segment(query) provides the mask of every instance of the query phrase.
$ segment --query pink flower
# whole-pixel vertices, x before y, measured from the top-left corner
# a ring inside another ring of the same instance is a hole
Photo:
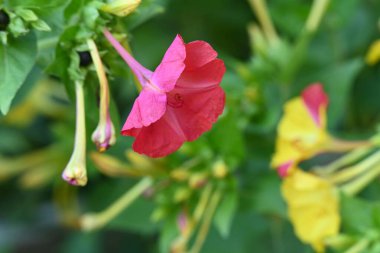
[[[165,54],[163,59],[154,72],[145,68],[136,61],[119,43],[109,32],[105,30],[104,34],[133,71],[143,88],[139,96],[135,101],[132,109],[121,131],[123,135],[136,137],[133,148],[136,152],[153,157],[160,157],[165,156],[177,150],[186,141],[192,141],[198,138],[202,133],[211,129],[212,125],[223,111],[225,103],[225,94],[219,85],[225,72],[224,62],[216,58],[217,54],[209,44],[203,41],[196,41],[185,44],[178,34]]]

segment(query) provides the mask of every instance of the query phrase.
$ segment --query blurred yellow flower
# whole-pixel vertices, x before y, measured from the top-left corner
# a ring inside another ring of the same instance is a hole
[[[117,1],[112,1],[111,3],[103,5],[101,8],[103,11],[119,16],[123,17],[128,15],[137,9],[141,2],[141,0],[115,0]]]
[[[331,139],[326,129],[326,112],[328,101],[327,95],[324,92],[321,84],[313,84],[306,88],[303,92],[301,97],[294,98],[285,104],[285,113],[278,126],[278,135],[276,145],[276,151],[272,159],[272,167],[277,168],[280,175],[285,176],[300,161],[309,158],[323,150],[326,145]]]
[[[300,240],[311,245],[316,252],[324,252],[325,247],[324,240],[327,238],[338,234],[341,220],[339,214],[339,197],[337,189],[328,181],[311,174],[295,168],[293,173],[284,179],[282,186],[282,194],[286,201],[288,206],[288,214],[296,233]]]
[[[380,39],[379,39],[375,41],[374,41],[369,48],[368,53],[367,51],[366,59],[365,59],[367,64],[369,65],[373,65],[377,63],[380,59]]]

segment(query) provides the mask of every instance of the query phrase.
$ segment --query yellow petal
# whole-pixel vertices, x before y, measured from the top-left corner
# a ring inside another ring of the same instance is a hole
[[[339,198],[336,188],[329,182],[312,174],[296,169],[292,174],[285,179],[282,188],[282,193],[288,205],[288,211],[289,217],[294,227],[297,237],[304,242],[312,245],[317,252],[324,252],[324,239],[331,236],[338,234],[340,225],[339,206]]]
[[[276,151],[272,160],[272,166],[277,167],[287,162],[292,161],[297,164],[300,161],[311,157],[321,151],[322,151],[326,144],[330,139],[330,138],[326,130],[326,108],[321,108],[320,117],[321,126],[316,125],[305,105],[303,101],[300,97],[291,100],[285,104],[285,113],[279,124],[278,131],[278,138],[276,144]]]

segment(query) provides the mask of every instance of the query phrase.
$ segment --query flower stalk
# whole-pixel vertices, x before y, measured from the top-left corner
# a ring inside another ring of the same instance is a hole
[[[267,6],[265,0],[249,0],[249,2],[253,10],[257,16],[265,34],[266,38],[271,42],[275,42],[278,40],[278,36],[275,29],[269,14]]]
[[[80,222],[81,228],[86,231],[92,231],[101,228],[107,224],[124,210],[132,203],[153,184],[153,180],[149,177],[145,177],[132,188],[129,190],[115,202],[105,210],[99,213],[93,213],[85,214],[81,217]]]
[[[89,39],[87,43],[89,47],[91,56],[97,73],[100,85],[100,98],[99,121],[98,125],[92,135],[92,140],[96,145],[99,152],[103,152],[107,150],[110,146],[114,145],[116,141],[115,132],[114,126],[111,120],[109,108],[110,101],[109,88],[108,82],[98,50],[93,40]]]
[[[83,85],[81,82],[75,81],[76,105],[76,123],[75,140],[73,152],[69,161],[67,165],[62,174],[62,178],[69,183],[76,186],[85,186],[87,183],[86,160],[86,136],[85,117],[84,94],[83,89]]]
[[[205,211],[202,224],[201,224],[196,238],[193,246],[190,250],[189,252],[192,253],[198,253],[200,252],[203,245],[208,234],[213,217],[217,207],[221,199],[222,195],[221,193],[222,193],[220,189],[217,189],[212,195],[209,203],[206,210]]]

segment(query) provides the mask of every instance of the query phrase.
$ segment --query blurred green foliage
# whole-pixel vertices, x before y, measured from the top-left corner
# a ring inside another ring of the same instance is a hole
[[[379,122],[380,64],[366,66],[364,58],[370,44],[380,36],[379,25],[380,2],[376,0],[331,0],[318,30],[302,39],[304,26],[313,1],[293,0],[268,0],[269,11],[281,40],[276,44],[260,43],[260,33],[252,31],[252,24],[258,21],[246,0],[143,0],[139,10],[124,19],[114,19],[108,14],[99,13],[90,0],[21,1],[0,1],[9,11],[18,8],[30,9],[51,28],[51,32],[40,31],[24,17],[13,18],[12,31],[19,36],[9,36],[7,46],[0,43],[0,59],[4,59],[0,69],[0,109],[4,115],[12,103],[10,114],[0,117],[0,211],[0,252],[168,252],[173,239],[178,235],[177,215],[187,208],[193,209],[203,189],[191,189],[186,182],[176,182],[151,196],[140,198],[103,229],[95,232],[82,232],[72,224],[65,224],[65,218],[88,212],[101,211],[112,203],[137,181],[132,178],[107,176],[99,172],[92,160],[88,158],[89,183],[85,188],[75,189],[61,180],[60,175],[71,153],[74,133],[75,111],[73,103],[69,102],[73,95],[73,78],[86,78],[86,117],[87,129],[94,129],[98,120],[97,81],[93,69],[79,70],[70,64],[80,62],[76,52],[86,48],[84,38],[88,36],[96,40],[111,77],[111,114],[117,130],[125,119],[137,94],[131,72],[101,36],[101,29],[105,24],[116,28],[119,33],[127,33],[126,42],[130,44],[135,57],[147,68],[152,69],[159,63],[165,50],[177,33],[181,34],[185,41],[205,40],[214,47],[227,66],[227,72],[221,84],[227,94],[227,105],[223,115],[211,130],[194,142],[188,143],[177,153],[170,156],[162,162],[163,172],[156,178],[164,183],[172,171],[180,167],[189,159],[197,157],[201,160],[191,168],[191,172],[198,175],[207,174],[208,180],[223,192],[223,197],[216,211],[211,229],[202,252],[238,253],[257,252],[289,253],[312,252],[311,248],[298,241],[287,218],[287,210],[280,193],[281,180],[269,166],[275,143],[275,131],[285,101],[295,96],[310,83],[322,82],[330,98],[328,121],[330,130],[336,135],[351,138],[367,138],[375,132]],[[364,233],[373,233],[372,253],[380,252],[379,219],[379,204],[380,190],[377,181],[361,194],[364,199],[344,198],[342,204],[343,231],[359,238]],[[31,104],[38,104],[29,121],[22,111],[18,114],[11,111],[26,101],[41,79],[48,83],[49,91],[37,94],[27,107],[34,108]],[[118,143],[107,152],[123,161],[132,159],[124,157],[124,152],[131,147],[131,138],[118,138]],[[220,180],[212,176],[212,165],[222,159],[228,167],[227,176]],[[186,201],[175,201],[175,194],[179,189],[192,190]],[[87,134],[89,152],[96,150],[90,143],[91,130]],[[156,223],[152,215],[162,211],[162,219]],[[65,84],[69,99],[64,94],[61,83]],[[50,97],[46,102],[39,99],[40,95]],[[33,152],[45,150],[40,156]],[[10,90],[3,88],[12,83]]]

